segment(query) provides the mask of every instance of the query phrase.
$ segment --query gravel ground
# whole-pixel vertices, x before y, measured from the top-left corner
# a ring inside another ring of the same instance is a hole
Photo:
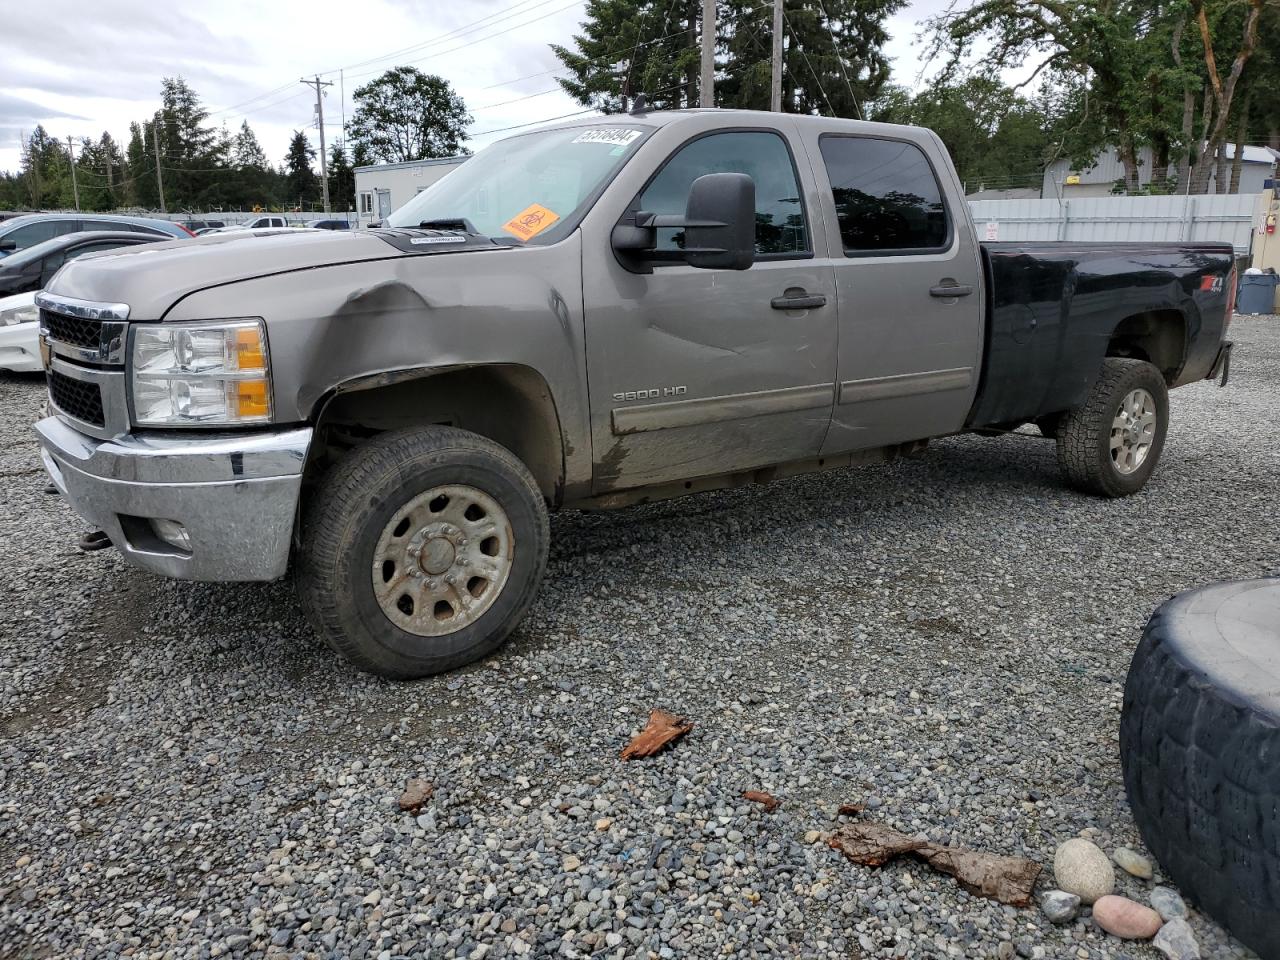
[[[970,896],[920,863],[855,868],[811,833],[831,829],[838,803],[865,801],[868,816],[941,841],[1035,859],[1049,868],[1058,842],[1083,833],[1105,848],[1142,847],[1125,803],[1117,753],[1118,712],[1126,666],[1146,615],[1172,593],[1214,579],[1257,576],[1279,568],[1280,322],[1238,318],[1231,329],[1238,346],[1229,389],[1205,383],[1176,391],[1165,459],[1146,492],[1125,501],[1090,500],[1063,487],[1049,443],[1022,436],[939,441],[924,458],[606,514],[556,517],[548,583],[530,618],[507,647],[475,669],[400,685],[353,673],[310,636],[287,585],[178,584],[130,571],[114,554],[80,555],[73,544],[83,526],[58,499],[46,495],[28,427],[43,399],[39,380],[0,375],[0,545],[6,573],[0,596],[0,957],[494,957],[507,956],[1156,957],[1154,949],[1105,937],[1088,919],[1054,928],[1036,908],[1017,910]],[[692,718],[696,729],[664,755],[624,764],[617,753],[655,705]],[[1209,919],[1192,915],[1206,957],[1249,956]],[[417,818],[396,808],[407,777],[434,781],[436,794]],[[774,814],[740,798],[743,789],[769,790],[783,801]],[[1148,884],[1122,876],[1121,891],[1142,899]]]

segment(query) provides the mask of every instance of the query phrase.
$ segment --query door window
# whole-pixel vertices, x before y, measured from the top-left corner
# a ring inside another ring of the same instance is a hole
[[[805,255],[810,251],[806,219],[794,163],[785,141],[776,132],[742,131],[716,134],[699,138],[680,148],[668,161],[640,195],[637,209],[661,215],[670,214],[683,215],[693,181],[706,174],[727,172],[748,174],[754,180],[756,195],[756,255],[763,258]],[[657,230],[659,259],[675,259],[660,255],[679,251],[684,246],[684,231],[672,227]]]
[[[935,251],[948,247],[950,228],[939,184],[927,157],[915,144],[895,140],[827,135],[820,138],[820,147],[832,189],[842,243],[846,255],[897,254]]]
[[[5,235],[3,239],[15,241],[17,251],[23,249],[64,234],[78,232],[81,228],[80,221],[71,219],[65,220],[45,220],[17,228]]]

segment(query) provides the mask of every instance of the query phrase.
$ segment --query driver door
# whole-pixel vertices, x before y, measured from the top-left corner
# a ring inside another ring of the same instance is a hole
[[[660,228],[651,273],[632,272],[619,261],[608,242],[584,245],[584,304],[594,458],[593,487],[597,493],[695,479],[818,456],[829,423],[834,399],[837,321],[833,266],[827,258],[815,194],[799,173],[796,158],[805,155],[789,131],[721,128],[677,143],[628,208],[660,214],[683,214],[693,180],[708,173],[733,172],[751,175],[756,189],[756,260],[747,271],[689,267],[681,255],[682,232]]]

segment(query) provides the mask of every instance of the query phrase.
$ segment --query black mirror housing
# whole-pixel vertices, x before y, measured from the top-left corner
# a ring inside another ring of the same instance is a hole
[[[701,176],[692,182],[684,215],[657,215],[644,211],[635,211],[628,219],[612,228],[611,243],[620,259],[630,271],[651,274],[653,266],[652,254],[657,245],[657,230],[661,228],[682,230],[684,235],[681,253],[690,266],[705,269],[747,270],[753,263],[755,254],[755,187],[751,176],[739,173],[717,173]]]
[[[752,177],[739,173],[715,173],[698,177],[692,184],[686,208],[685,257],[690,266],[706,269],[746,270],[753,264],[755,253],[755,187]]]

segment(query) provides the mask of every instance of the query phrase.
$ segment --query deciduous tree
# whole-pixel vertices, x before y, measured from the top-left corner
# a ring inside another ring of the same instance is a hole
[[[410,66],[401,66],[388,71],[354,92],[356,111],[348,126],[348,133],[351,140],[367,149],[370,155],[380,161],[395,162],[451,156],[464,152],[465,130],[471,119],[461,98],[442,77],[426,74]]]

